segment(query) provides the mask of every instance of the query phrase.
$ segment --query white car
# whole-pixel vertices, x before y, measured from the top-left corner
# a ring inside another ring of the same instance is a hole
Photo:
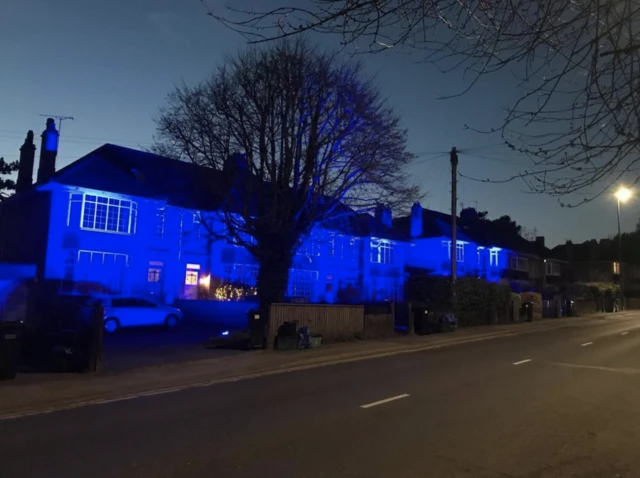
[[[163,325],[169,328],[174,328],[178,326],[183,318],[182,312],[176,308],[158,303],[146,298],[128,297],[115,297],[103,300],[105,309],[104,328],[105,332],[110,333],[116,332],[120,328],[130,327],[151,326]]]

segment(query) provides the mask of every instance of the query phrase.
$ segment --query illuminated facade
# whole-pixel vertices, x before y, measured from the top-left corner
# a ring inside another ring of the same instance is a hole
[[[37,264],[41,279],[59,283],[59,288],[69,292],[150,295],[168,303],[178,298],[193,299],[206,297],[221,300],[233,300],[254,294],[258,270],[258,263],[246,249],[213,237],[208,230],[222,230],[223,225],[210,206],[220,199],[209,191],[215,190],[216,172],[182,162],[112,145],[106,145],[59,171],[48,181],[13,198],[3,212],[3,231],[12,230],[16,232],[6,236],[0,252],[4,257]],[[317,225],[296,252],[289,276],[288,299],[327,303],[402,300],[405,243],[395,239],[389,218],[387,226],[369,214],[353,213],[332,221],[327,225]],[[33,221],[22,218],[26,209],[40,212],[42,229],[37,236],[32,235]],[[27,235],[29,240],[18,240]]]
[[[224,173],[140,151],[107,144],[60,170],[55,172],[55,151],[46,148],[53,143],[48,136],[57,135],[54,123],[47,122],[40,159],[47,167],[39,171],[38,184],[30,188],[33,165],[33,135],[28,135],[22,150],[22,191],[4,204],[0,220],[0,260],[36,264],[39,277],[68,292],[149,295],[168,303],[178,299],[206,298],[224,301],[233,301],[254,296],[258,270],[257,260],[245,249],[211,234],[211,230],[224,230],[222,222],[215,212],[221,203],[220,191],[226,188]],[[452,255],[457,262],[457,274],[483,277],[492,281],[535,278],[539,268],[543,278],[547,272],[541,259],[529,253],[516,253],[505,246],[477,236],[467,228],[459,227],[456,248],[452,254],[450,216],[425,209],[416,202],[409,216],[392,221],[390,209],[379,205],[374,215],[350,211],[315,227],[295,253],[286,296],[291,300],[327,303],[349,303],[402,301],[405,279],[411,269],[420,269],[434,275],[449,275]]]

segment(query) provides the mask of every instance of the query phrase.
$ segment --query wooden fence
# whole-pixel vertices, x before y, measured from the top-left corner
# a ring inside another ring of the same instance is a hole
[[[330,341],[341,338],[362,337],[364,329],[364,307],[360,305],[335,305],[313,304],[272,304],[269,317],[269,333],[268,342],[271,346],[279,328],[284,322],[297,322],[298,327],[308,326],[312,333],[317,333],[323,335],[323,340]]]

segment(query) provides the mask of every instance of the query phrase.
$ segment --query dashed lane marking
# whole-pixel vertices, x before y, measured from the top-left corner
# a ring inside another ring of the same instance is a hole
[[[410,396],[409,394],[402,394],[400,395],[399,395],[388,398],[374,402],[363,405],[360,408],[366,409],[384,404],[395,401],[401,399],[406,398]]]

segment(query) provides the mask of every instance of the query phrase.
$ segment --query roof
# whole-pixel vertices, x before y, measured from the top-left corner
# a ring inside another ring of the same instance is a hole
[[[458,218],[457,227],[457,239],[462,241],[471,242],[487,247],[498,247],[518,252],[543,257],[550,256],[550,250],[538,242],[529,241],[518,235],[506,235],[490,227],[475,227]],[[423,229],[421,237],[451,237],[452,233],[451,220],[452,215],[423,208]],[[393,224],[402,231],[410,231],[411,216],[405,216],[395,220]]]
[[[126,195],[166,201],[168,204],[186,209],[212,211],[221,207],[225,199],[225,192],[230,186],[229,178],[225,172],[183,161],[173,159],[147,152],[110,144],[106,144],[56,172],[52,180],[58,183]],[[339,204],[335,211],[337,217],[324,222],[325,227],[355,236],[370,236],[393,239],[401,239],[402,235],[392,228],[386,227],[369,214],[358,213],[344,204]]]
[[[220,192],[225,184],[223,172],[150,153],[111,144],[106,144],[55,173],[53,180],[59,183],[128,195],[163,200],[172,205],[192,209],[211,210],[221,203],[223,198]]]

